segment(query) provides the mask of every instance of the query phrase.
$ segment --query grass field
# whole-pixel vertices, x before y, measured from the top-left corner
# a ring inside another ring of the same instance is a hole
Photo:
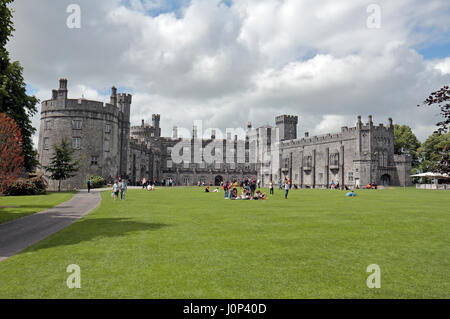
[[[450,191],[422,191],[413,189],[359,190],[356,198],[346,198],[344,192],[332,190],[292,190],[287,201],[282,191],[275,191],[275,196],[265,201],[232,201],[223,199],[223,193],[204,193],[198,188],[175,188],[147,192],[143,190],[129,190],[126,201],[112,201],[110,192],[102,192],[103,203],[86,217],[69,227],[19,254],[0,263],[0,298],[450,298]],[[81,269],[81,289],[68,289],[66,266],[77,263]],[[366,267],[375,263],[381,267],[381,289],[368,289]]]
[[[0,224],[8,221],[26,216],[53,207],[70,199],[76,193],[72,192],[63,192],[61,193],[49,193],[45,195],[27,196],[8,196],[0,198]]]

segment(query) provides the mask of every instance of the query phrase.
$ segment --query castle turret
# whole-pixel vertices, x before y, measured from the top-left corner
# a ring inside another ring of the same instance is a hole
[[[172,137],[175,139],[179,138],[178,137],[178,131],[177,126],[174,126],[173,129],[173,133]]]
[[[59,82],[60,86],[59,84],[58,97],[58,99],[66,100],[68,96],[67,81],[67,79],[60,79]]]
[[[111,90],[110,104],[111,104],[117,107],[117,89],[113,86]]]
[[[280,140],[290,140],[297,139],[297,132],[298,116],[286,115],[280,115],[282,116],[277,116],[275,120],[277,128],[278,127],[279,128]]]
[[[154,129],[154,135],[155,137],[159,137],[161,136],[160,119],[160,114],[153,114],[152,117],[152,126]]]
[[[160,115],[158,114],[153,114],[152,117],[152,126],[155,128],[159,128],[160,124]]]

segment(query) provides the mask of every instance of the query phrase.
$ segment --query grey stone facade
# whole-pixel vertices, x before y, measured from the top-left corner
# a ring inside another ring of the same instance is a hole
[[[363,123],[359,115],[355,127],[342,127],[339,133],[310,137],[307,132],[303,138],[281,140],[279,145],[280,163],[278,172],[274,174],[266,173],[261,170],[259,178],[266,184],[272,179],[276,180],[288,177],[299,187],[316,188],[325,188],[333,181],[349,187],[363,187],[368,183],[374,182],[380,185],[387,185],[406,186],[411,185],[410,175],[411,167],[411,160],[406,156],[394,155],[394,129],[391,117],[387,125],[381,124],[377,126],[373,124],[372,116],[368,116],[368,123]]]
[[[110,182],[119,177],[128,179],[132,184],[139,184],[143,179],[161,182],[173,178],[178,185],[196,185],[198,181],[207,184],[217,184],[222,181],[253,177],[260,179],[263,185],[267,186],[271,179],[276,182],[280,178],[288,177],[299,187],[324,188],[333,181],[350,187],[363,186],[370,182],[392,185],[410,185],[411,160],[405,156],[394,155],[394,140],[392,118],[387,125],[374,125],[370,115],[367,123],[363,123],[359,116],[355,127],[343,127],[339,133],[310,137],[297,138],[298,116],[282,115],[275,118],[275,126],[252,128],[250,122],[245,132],[245,140],[227,133],[227,138],[216,139],[214,130],[209,138],[199,138],[195,126],[189,139],[179,138],[176,126],[172,137],[161,137],[160,115],[154,113],[151,125],[143,122],[138,126],[130,126],[130,109],[132,97],[127,94],[117,94],[116,88],[112,88],[110,103],[67,98],[67,79],[60,79],[60,89],[53,90],[52,99],[42,102],[38,151],[40,164],[48,165],[53,152],[53,145],[66,137],[75,149],[75,156],[81,160],[81,168],[76,176],[62,183],[62,189],[84,188],[89,175],[100,175]],[[180,144],[184,144],[183,151],[184,162],[174,162],[172,153]],[[194,150],[209,149],[215,161],[207,161]],[[55,189],[56,183],[50,180],[50,188]],[[184,156],[184,148],[192,150]]]
[[[50,165],[50,159],[53,155],[53,144],[60,144],[62,137],[66,138],[75,150],[74,156],[80,160],[80,169],[77,176],[61,183],[63,189],[68,189],[84,187],[89,175],[99,175],[111,181],[118,176],[125,176],[127,168],[127,157],[130,147],[129,133],[130,129],[130,109],[132,97],[127,94],[118,94],[113,86],[110,103],[106,103],[82,99],[68,99],[67,79],[61,79],[59,89],[52,92],[52,99],[42,102],[38,150],[38,159],[42,166]],[[49,188],[53,189],[57,188],[57,183],[49,179]]]

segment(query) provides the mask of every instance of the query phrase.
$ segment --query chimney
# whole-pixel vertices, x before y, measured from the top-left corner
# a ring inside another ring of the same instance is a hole
[[[141,126],[144,127],[145,126],[145,122],[143,118],[141,121]]]
[[[171,136],[175,139],[179,138],[178,137],[178,135],[177,126],[174,126],[173,129],[173,136]]]
[[[193,132],[192,136],[193,138],[197,138],[197,127],[195,124],[193,127]]]
[[[392,118],[388,118],[388,127],[392,127],[393,126],[393,122]]]
[[[58,97],[63,99],[66,100],[68,95],[67,84],[67,79],[61,79],[60,78],[59,83]]]
[[[305,132],[304,136],[305,134],[305,138],[308,138],[309,136],[309,132]]]
[[[373,124],[372,117],[372,115],[369,115],[368,118],[368,124],[371,125]]]
[[[110,104],[111,104],[117,107],[117,89],[113,86],[111,90]]]
[[[52,100],[56,100],[58,96],[58,90],[52,90]]]
[[[59,87],[60,90],[67,90],[67,79],[61,78],[59,81],[60,86]]]

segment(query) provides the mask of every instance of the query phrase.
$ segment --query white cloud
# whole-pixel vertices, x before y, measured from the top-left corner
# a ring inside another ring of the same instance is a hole
[[[450,57],[448,57],[448,58],[440,60],[434,65],[434,68],[438,70],[443,74],[450,74]]]
[[[394,122],[411,125],[422,140],[429,134],[426,130],[437,122],[435,111],[416,107],[429,93],[448,83],[450,58],[428,61],[414,50],[413,46],[428,45],[448,32],[448,1],[422,1],[416,0],[380,1],[382,22],[380,29],[367,29],[367,1],[303,0],[234,0],[231,8],[212,0],[193,0],[181,10],[182,14],[167,13],[156,16],[146,15],[147,10],[167,9],[167,3],[157,0],[132,0],[127,8],[121,0],[79,1],[82,11],[82,26],[80,30],[67,29],[65,25],[67,1],[42,0],[38,2],[19,0],[14,1],[16,34],[8,46],[13,57],[24,65],[26,82],[39,91],[39,97],[49,98],[60,77],[69,78],[69,94],[75,98],[82,97],[109,101],[103,94],[113,85],[133,92],[132,122],[137,125],[142,117],[150,121],[152,113],[160,113],[163,133],[170,136],[173,124],[190,129],[194,120],[202,119],[205,125],[222,128],[245,126],[249,120],[255,125],[273,124],[275,115],[284,113],[300,115],[299,130],[321,133],[339,130],[340,126],[353,125],[358,114],[365,116],[372,114],[375,122],[386,122],[388,117],[393,117]],[[34,123],[39,124],[38,116]]]

